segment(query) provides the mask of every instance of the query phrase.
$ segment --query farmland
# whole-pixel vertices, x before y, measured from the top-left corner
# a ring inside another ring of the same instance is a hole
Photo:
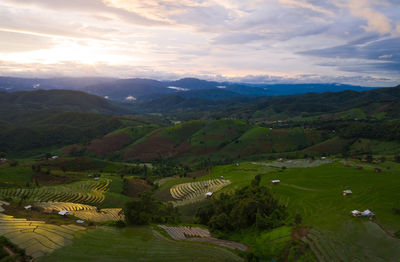
[[[242,259],[225,249],[218,247],[200,243],[188,242],[178,242],[167,238],[158,232],[147,226],[139,227],[121,229],[117,229],[104,227],[90,231],[76,239],[72,245],[57,250],[50,255],[42,258],[38,261],[123,261],[132,260],[151,261],[194,261],[233,261],[242,261]]]
[[[60,226],[48,224],[42,221],[29,221],[25,219],[17,218],[0,213],[0,233],[21,248],[25,249],[27,254],[35,258],[48,254],[56,249],[72,243],[75,233],[86,229],[84,227],[73,225],[62,225]],[[4,201],[2,204],[8,205]]]

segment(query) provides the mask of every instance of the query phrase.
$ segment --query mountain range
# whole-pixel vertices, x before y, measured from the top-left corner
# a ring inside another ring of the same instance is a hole
[[[367,87],[340,84],[336,83],[310,84],[252,84],[242,83],[220,82],[202,80],[194,78],[186,78],[174,81],[159,81],[151,79],[141,79],[137,78],[127,79],[101,78],[53,78],[49,79],[29,78],[0,77],[0,90],[8,92],[25,91],[31,91],[41,89],[45,90],[58,89],[75,90],[97,95],[114,101],[125,102],[132,102],[147,101],[170,95],[179,95],[182,97],[193,98],[216,99],[238,97],[273,96],[278,96],[295,94],[333,92],[340,92],[345,90],[364,91],[372,89]]]

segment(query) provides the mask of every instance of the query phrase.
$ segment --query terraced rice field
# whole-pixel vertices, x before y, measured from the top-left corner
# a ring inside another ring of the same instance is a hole
[[[238,249],[243,251],[247,250],[247,246],[243,245],[243,244],[231,241],[223,240],[211,237],[209,230],[205,228],[195,227],[171,227],[163,225],[159,225],[159,227],[165,230],[173,239],[178,240],[186,240],[200,242],[205,242],[214,244],[218,245],[232,249]]]
[[[39,202],[34,205],[44,208],[48,212],[66,210],[71,212],[71,214],[83,220],[89,220],[95,222],[103,222],[113,220],[124,220],[123,214],[120,214],[122,210],[121,208],[107,208],[97,211],[96,207],[88,205],[65,202]]]
[[[175,185],[170,188],[170,193],[174,199],[178,200],[173,202],[174,206],[184,205],[196,202],[206,198],[205,194],[208,192],[215,192],[232,183],[228,180],[220,179],[211,179],[213,180],[198,181],[196,182],[186,183]]]
[[[107,209],[102,209],[98,212],[95,210],[91,210],[73,211],[72,214],[77,217],[83,220],[88,220],[96,222],[103,222],[112,220],[114,221],[123,220],[125,219],[123,215],[124,214],[121,214],[122,209],[120,208],[105,208]]]
[[[103,179],[98,181],[84,181],[63,185],[34,188],[16,188],[0,189],[0,198],[11,198],[16,200],[24,198],[26,201],[37,202],[71,202],[85,204],[97,204],[103,202],[105,198],[104,193],[106,191],[110,181],[109,179]]]
[[[387,235],[378,225],[372,222],[367,222],[363,223],[358,223],[348,224],[338,232],[311,230],[302,240],[310,245],[310,247],[317,258],[321,262],[363,261],[375,261],[379,262],[392,261],[398,261],[400,253],[400,241]]]
[[[197,242],[181,241],[177,241],[166,238],[161,234],[148,226],[137,226],[120,229],[109,227],[100,227],[95,230],[88,230],[88,232],[74,239],[74,244],[59,249],[47,256],[39,258],[39,261],[55,261],[60,262],[67,261],[71,262],[88,261],[116,262],[129,261],[185,262],[190,261],[202,262],[221,261],[228,261],[232,262],[239,261],[243,261],[243,259],[227,249],[217,246]]]
[[[50,224],[46,224],[42,221],[31,221],[21,218],[16,218],[0,213],[0,234],[21,248],[25,249],[26,254],[35,258],[48,254],[58,248],[71,244],[76,232],[84,230],[86,229],[84,227],[73,225],[61,225],[61,226]],[[1,201],[1,204],[6,204],[5,202]]]

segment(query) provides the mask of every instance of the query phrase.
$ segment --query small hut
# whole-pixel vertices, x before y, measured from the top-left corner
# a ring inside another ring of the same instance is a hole
[[[272,180],[271,183],[273,185],[275,185],[280,183],[280,180]]]
[[[211,198],[213,194],[213,192],[208,192],[204,195],[208,198]]]
[[[58,214],[63,216],[68,215],[72,212],[66,210],[62,210],[58,212]]]
[[[379,168],[374,168],[375,173],[379,173],[383,170]]]
[[[375,216],[373,212],[368,209],[366,210],[362,212],[361,211],[361,216],[366,217],[374,217]]]
[[[343,192],[343,196],[346,196],[352,194],[352,191],[350,190],[344,190]]]
[[[353,210],[352,212],[351,210],[351,215],[354,217],[360,217],[361,216],[361,212],[357,210]]]

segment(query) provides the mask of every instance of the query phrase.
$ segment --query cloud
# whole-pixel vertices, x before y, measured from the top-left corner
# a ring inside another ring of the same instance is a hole
[[[0,50],[4,53],[23,52],[28,51],[48,49],[54,46],[52,40],[47,37],[37,36],[28,34],[24,34],[6,31],[0,31]]]
[[[365,31],[370,32],[377,32],[381,34],[386,34],[391,33],[392,29],[391,23],[390,19],[380,12],[374,9],[371,5],[371,1],[363,0],[349,0],[348,4],[351,14],[355,16],[363,19],[367,21],[367,26],[363,25],[362,27]]]
[[[334,12],[312,4],[306,1],[294,0],[279,0],[279,2],[285,6],[288,6],[292,8],[302,8],[306,9],[329,16],[335,16]]]
[[[229,79],[234,78],[252,81],[318,81],[334,79],[340,76],[347,76],[343,80],[368,81],[366,74],[372,75],[376,79],[387,79],[398,80],[398,50],[400,31],[400,2],[395,0],[336,0],[217,0],[111,0],[3,0],[0,4],[0,56],[3,61],[0,65],[0,74],[35,76],[84,76],[147,77],[159,79],[172,79],[189,76],[211,79]]]

